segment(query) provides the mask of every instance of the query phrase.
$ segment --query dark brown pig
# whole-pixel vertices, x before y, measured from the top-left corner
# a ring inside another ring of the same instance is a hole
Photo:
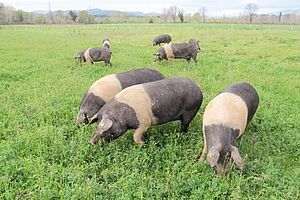
[[[199,87],[191,80],[183,77],[175,77],[167,79],[152,82],[128,87],[116,95],[113,99],[103,106],[101,110],[90,120],[97,121],[98,125],[97,129],[90,142],[92,144],[96,144],[99,139],[110,141],[117,138],[123,134],[129,129],[135,129],[133,139],[138,144],[144,144],[142,137],[143,135],[151,125],[161,124],[176,120],[181,120],[181,132],[187,132],[190,123],[196,114],[200,107],[203,99],[202,93]]]
[[[170,43],[172,39],[170,35],[166,34],[162,34],[164,35],[160,35],[154,38],[153,41],[153,46],[159,45],[160,47],[161,43]]]
[[[189,62],[190,62],[192,58],[197,64],[197,57],[198,51],[199,53],[201,49],[198,41],[194,39],[192,39],[187,43],[182,43],[178,44],[174,43],[165,44],[164,46],[159,48],[157,52],[153,55],[155,55],[155,60],[162,60],[181,59],[186,59],[188,63]]]
[[[111,61],[110,61],[112,53],[109,48],[105,45],[106,46],[91,48],[89,48],[85,50],[78,53],[77,54],[75,57],[75,59],[79,60],[81,63],[82,61],[90,64],[94,64],[95,63],[93,62],[104,61],[105,65],[109,65],[112,66]]]

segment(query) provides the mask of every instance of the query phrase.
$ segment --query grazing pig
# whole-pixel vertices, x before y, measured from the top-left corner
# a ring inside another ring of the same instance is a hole
[[[174,44],[173,43],[165,44],[162,48],[161,46],[155,54],[155,61],[160,60],[170,60],[174,58],[177,59],[186,59],[188,63],[189,62],[190,62],[192,58],[197,64],[197,56],[198,52],[202,49],[200,49],[199,41],[198,41],[194,39],[190,39],[188,43]]]
[[[203,118],[203,126],[204,148],[200,160],[204,160],[207,153],[207,161],[211,167],[216,167],[217,174],[224,175],[228,172],[228,159],[230,155],[239,169],[243,170],[244,163],[236,146],[236,141],[244,132],[246,127],[252,118],[256,111],[259,103],[259,97],[255,89],[250,84],[243,82],[239,83],[236,83],[230,86],[210,101],[205,110]]]
[[[102,78],[93,83],[86,94],[84,96],[81,102],[80,106],[80,110],[77,117],[77,124],[86,123],[84,124],[90,123],[90,119],[97,113],[104,104],[110,100],[119,92],[123,89],[133,85],[160,80],[165,78],[160,72],[147,68],[138,69],[116,74],[109,75]]]
[[[112,65],[110,61],[112,52],[110,50],[107,46],[103,46],[101,47],[89,48],[85,50],[78,53],[75,57],[75,59],[78,59],[81,63],[81,61],[86,62],[90,64],[94,64],[94,62],[100,61],[104,61],[106,66],[108,63],[111,67]]]
[[[135,129],[133,139],[138,144],[144,144],[142,138],[143,134],[151,125],[160,124],[176,120],[181,120],[181,132],[187,132],[189,124],[196,114],[200,107],[203,99],[202,93],[199,87],[194,82],[189,79],[181,77],[175,77],[168,79],[132,86],[125,89],[116,95],[113,99],[103,106],[101,110],[90,120],[98,122],[98,126],[90,142],[92,144],[96,144],[99,139],[102,139],[108,142],[119,137],[129,129]]]
[[[161,43],[170,43],[172,39],[170,35],[166,34],[162,34],[164,35],[160,35],[154,38],[153,42],[153,46],[159,45],[160,47]]]
[[[103,43],[102,41],[103,45],[101,46],[106,46],[107,48],[111,48],[111,44],[109,39],[107,38],[103,39]]]

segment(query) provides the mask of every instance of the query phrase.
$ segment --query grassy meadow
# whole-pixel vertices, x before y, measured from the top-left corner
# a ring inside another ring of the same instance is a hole
[[[194,24],[159,25],[148,25],[51,26],[1,26],[0,31],[0,199],[300,199],[300,26],[259,26],[249,29],[249,25],[198,26]],[[110,143],[99,143],[94,146],[87,144],[97,125],[78,127],[75,122],[81,99],[92,83],[103,76],[141,67],[151,67],[163,73],[166,77],[185,76],[197,82],[204,94],[204,100],[198,113],[192,122],[188,133],[180,134],[180,122],[173,122],[158,126],[151,127],[145,135],[147,146],[141,147],[133,143],[132,130]],[[246,165],[245,171],[241,172],[233,166],[228,176],[218,177],[207,163],[199,163],[195,159],[201,152],[203,146],[202,127],[202,116],[205,107],[210,100],[227,86],[236,81],[248,81],[257,89],[260,96],[260,104],[255,116],[237,145]],[[169,33],[175,42],[185,42],[192,37],[200,40],[202,51],[198,56],[198,63],[188,63],[184,60],[153,62],[153,55],[158,47],[153,47],[151,43],[155,35]],[[101,62],[94,65],[80,64],[74,61],[75,54],[82,49],[101,45],[102,38],[110,38],[112,45],[112,67],[108,67]]]

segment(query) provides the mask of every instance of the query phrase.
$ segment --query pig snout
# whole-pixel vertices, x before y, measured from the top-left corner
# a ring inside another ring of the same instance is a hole
[[[81,112],[80,110],[77,116],[77,124],[84,124],[82,123],[87,124],[89,123],[89,119],[88,118],[87,113],[81,110]]]
[[[159,58],[159,54],[153,54],[154,56],[154,62],[161,60]]]
[[[224,176],[228,173],[229,169],[227,165],[227,164],[223,165],[217,165],[215,168],[216,172],[218,176]]]
[[[97,132],[92,136],[92,137],[89,143],[93,145],[97,144],[97,143],[101,137],[101,134]]]
[[[99,140],[110,143],[113,139],[114,138],[113,135],[104,133],[98,133],[96,132],[92,137],[89,143],[93,145],[97,144]]]

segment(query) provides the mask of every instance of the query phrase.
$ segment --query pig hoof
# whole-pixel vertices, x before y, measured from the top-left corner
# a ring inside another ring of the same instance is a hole
[[[147,144],[146,143],[142,141],[140,142],[136,143],[143,146]]]
[[[204,162],[205,160],[205,156],[200,156],[200,158],[198,158],[199,163],[200,162]]]
[[[135,142],[137,143],[136,144],[140,145],[141,146],[145,146],[146,144],[144,141],[140,140]]]
[[[93,145],[97,144],[91,140],[90,142],[89,140],[89,144]]]

